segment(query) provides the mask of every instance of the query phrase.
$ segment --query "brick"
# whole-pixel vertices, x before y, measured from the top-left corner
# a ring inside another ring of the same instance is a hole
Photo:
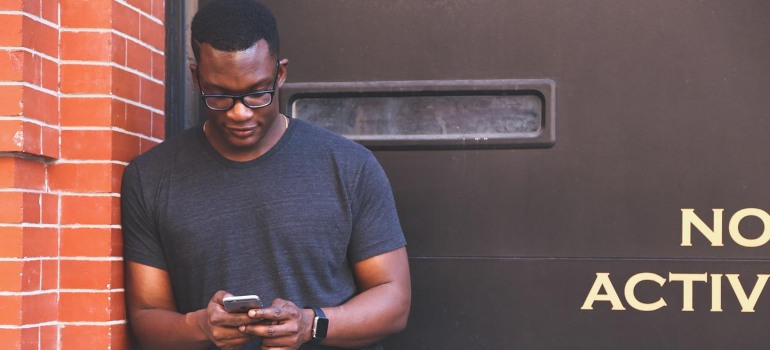
[[[128,104],[122,101],[116,99],[112,101],[111,120],[112,126],[126,130],[128,129],[127,126],[126,116],[127,114],[127,106]]]
[[[23,93],[23,87],[10,85],[11,86],[0,86],[0,116],[21,116],[23,109],[23,101],[22,97]],[[4,139],[0,138],[0,146],[2,146]],[[0,135],[2,135],[2,128],[0,128]],[[0,151],[5,151],[4,149],[0,148]]]
[[[19,258],[23,257],[23,229],[20,227],[0,227],[0,258]],[[3,274],[0,274],[0,278],[2,278]]]
[[[112,349],[134,349],[130,346],[129,341],[127,326],[126,324],[118,324],[110,326],[111,338]]]
[[[110,261],[92,261],[70,260],[62,260],[60,263],[60,287],[66,289],[90,289],[105,290],[110,288],[110,284],[112,271]]]
[[[60,0],[60,10],[61,26],[69,28],[99,28],[110,29],[113,17],[112,6],[113,0]]]
[[[113,137],[112,158],[116,160],[127,162],[131,161],[135,157],[141,153],[141,142],[139,138],[135,136],[118,132],[114,132]]]
[[[108,130],[63,130],[61,142],[62,152],[62,157],[66,159],[95,160],[111,160],[111,155],[112,131]]]
[[[40,294],[26,295],[22,297],[22,320],[23,324],[32,324],[50,322],[56,321],[58,317],[58,298],[56,293],[46,293]]]
[[[59,43],[59,33],[58,29],[51,27],[46,24],[24,16],[23,23],[23,33],[22,46],[52,57],[58,57]]]
[[[112,86],[112,75],[113,69],[107,66],[72,64],[63,64],[61,67],[61,91],[64,93],[81,93],[104,94],[109,94]]]
[[[30,154],[41,155],[41,129],[40,125],[28,122],[23,122],[23,151]],[[33,89],[25,89],[29,91]]]
[[[165,29],[163,25],[156,22],[145,16],[142,16],[141,21],[141,34],[140,39],[144,42],[157,49],[164,52],[165,44]]]
[[[113,292],[112,295],[112,299],[111,320],[121,320],[126,319],[125,298],[125,294],[122,292]],[[122,288],[122,264],[118,264],[121,272],[119,281],[120,285],[120,288]],[[115,280],[119,280],[116,277]]]
[[[63,325],[61,329],[61,345],[60,350],[104,349],[111,349],[110,343],[111,339],[110,333],[110,326],[99,326],[89,325],[85,326]]]
[[[39,55],[28,52],[24,52],[23,69],[23,80],[28,83],[37,86],[42,86],[43,78],[43,68],[42,64],[43,58]]]
[[[23,11],[27,13],[31,14],[35,16],[41,17],[41,5],[40,0],[24,0],[23,3]]]
[[[132,132],[147,135],[151,134],[152,120],[152,112],[145,108],[139,106],[128,104],[126,107],[126,120],[125,129]]]
[[[60,292],[59,315],[61,322],[104,322],[110,320],[111,304],[110,299],[111,293],[107,292]],[[97,349],[105,347],[93,347],[84,345],[79,349]]]
[[[152,77],[156,79],[163,80],[165,79],[165,56],[156,52],[152,52]]]
[[[117,34],[112,33],[111,36],[112,43],[111,50],[111,60],[119,65],[126,66],[127,60],[127,40],[123,37]]]
[[[46,89],[53,91],[58,91],[59,85],[59,65],[55,62],[46,58],[40,58],[42,63],[42,79],[41,86]]]
[[[58,257],[59,235],[58,229],[54,228],[24,227],[24,257]]]
[[[0,188],[15,188],[15,176],[17,164],[16,161],[17,157],[0,157]]]
[[[67,257],[95,257],[114,256],[115,253],[113,245],[113,229],[105,228],[63,228],[61,236],[61,255]]]
[[[10,329],[0,328],[0,349],[21,350],[21,329]]]
[[[39,161],[27,159],[17,159],[15,162],[16,166],[14,172],[14,185],[13,187],[21,189],[40,190],[44,190],[45,188],[46,164]]]
[[[59,283],[59,262],[55,260],[41,260],[41,290],[49,290],[58,289]]]
[[[60,163],[49,166],[49,185],[52,190],[62,191],[83,192],[92,192],[107,193],[112,192],[113,188],[112,181],[112,164],[108,163],[86,163],[82,164],[72,163]],[[87,213],[86,207],[80,209]],[[63,204],[63,210],[69,209]]]
[[[123,257],[123,235],[121,229],[112,229],[111,234],[112,238],[111,243],[111,256],[116,257]]]
[[[42,196],[42,202],[41,215],[43,224],[58,224],[59,204],[58,206],[59,199],[58,195],[45,193]]]
[[[149,140],[143,139],[142,138],[140,148],[141,146],[141,153],[144,153],[153,147],[159,144],[156,142]]]
[[[0,292],[18,292],[22,291],[22,273],[24,265],[23,261],[0,261]]]
[[[48,124],[54,125],[58,124],[59,115],[58,106],[58,96],[34,89],[25,87],[22,94],[24,104],[23,113],[26,117],[44,122]]]
[[[0,14],[0,23],[4,24],[0,28],[0,46],[17,47],[22,47],[22,30],[23,16],[12,14]]]
[[[132,9],[115,1],[113,8],[114,13],[113,20],[113,25],[114,29],[134,38],[139,39],[140,37],[140,14]]]
[[[49,158],[59,158],[60,130],[56,128],[44,126],[41,130],[42,132],[42,138],[41,143],[42,147],[41,154],[42,155]]]
[[[61,59],[66,60],[101,61],[107,62],[111,61],[113,37],[114,35],[108,32],[61,32]]]
[[[4,10],[19,11],[23,9],[23,5],[22,0],[0,0],[0,10]]]
[[[126,2],[131,5],[135,7],[148,14],[152,14],[153,8],[153,1],[151,0],[127,0]]]
[[[23,211],[22,207],[23,199],[23,193],[19,192],[0,192],[0,222],[5,223],[22,223]]]
[[[21,340],[21,350],[39,350],[39,327],[31,327],[22,329]]]
[[[165,92],[164,85],[156,83],[142,77],[141,82],[141,101],[142,103],[157,109],[162,110],[164,107],[165,102],[164,100]]]
[[[0,120],[0,152],[19,152],[23,151],[24,141],[23,122],[19,120]]]
[[[31,260],[23,262],[22,279],[22,291],[28,292],[29,291],[37,291],[41,290],[41,272],[42,268],[40,260]]]
[[[119,198],[108,196],[68,196],[62,196],[61,213],[61,224],[68,224],[101,225],[116,225],[120,223],[119,208]]]
[[[101,98],[61,97],[61,126],[111,126],[112,122],[111,118],[113,99],[107,97]]]
[[[161,139],[161,140],[165,138],[165,119],[164,115],[153,112],[152,117],[152,129],[151,136],[157,139]]]
[[[19,295],[0,295],[0,324],[5,325],[21,325],[22,301],[22,297]]]
[[[54,325],[44,326],[40,327],[40,338],[39,349],[58,349],[58,332],[59,334],[58,326]]]
[[[164,20],[165,16],[165,1],[161,0],[153,0],[153,8],[152,13],[153,17],[154,17],[160,20]]]
[[[23,222],[28,223],[40,223],[40,201],[41,197],[39,193],[31,193],[27,192],[22,194],[23,201],[22,206],[23,214],[22,218]]]
[[[24,74],[24,57],[26,52],[18,50],[13,51],[0,51],[0,81],[22,81]]]
[[[132,69],[134,69],[148,75],[152,75],[152,56],[153,52],[149,49],[133,41],[127,41],[127,59],[126,66]]]
[[[50,1],[42,0],[42,16],[45,20],[49,21],[58,25],[59,23],[59,1]]]
[[[138,102],[140,101],[141,93],[140,77],[130,72],[113,66],[112,71],[113,82],[112,91],[115,95],[134,101]]]

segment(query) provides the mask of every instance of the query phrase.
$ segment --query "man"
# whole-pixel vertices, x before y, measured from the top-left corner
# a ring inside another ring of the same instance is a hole
[[[286,80],[288,60],[279,58],[279,43],[275,20],[266,8],[252,0],[220,0],[197,12],[192,24],[192,44],[197,62],[189,67],[208,109],[207,122],[159,145],[130,163],[124,174],[121,205],[126,265],[126,296],[130,326],[142,349],[283,349],[336,347],[379,349],[379,339],[405,328],[411,297],[407,255],[388,180],[372,153],[359,145],[300,120],[291,120],[278,112],[278,90]],[[222,305],[225,296],[257,294],[269,305],[242,313],[227,313]]]

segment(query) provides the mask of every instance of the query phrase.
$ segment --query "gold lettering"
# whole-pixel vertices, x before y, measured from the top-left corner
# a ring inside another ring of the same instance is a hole
[[[669,273],[669,282],[679,281],[683,282],[683,307],[682,311],[694,311],[693,306],[693,282],[707,282],[708,278],[707,273],[699,274]]]
[[[691,237],[691,227],[694,226],[710,241],[712,246],[723,246],[722,235],[722,216],[724,209],[712,209],[713,213],[713,228],[709,228],[708,225],[695,214],[694,209],[681,209],[682,215],[682,241],[681,246],[692,246]]]
[[[612,310],[625,310],[622,303],[609,278],[609,273],[596,273],[596,279],[584,303],[581,308],[581,310],[593,310],[593,303],[597,301],[609,301],[612,305]],[[605,294],[599,294],[603,287],[605,291]]]
[[[742,308],[741,312],[754,312],[754,308],[762,290],[763,290],[770,275],[766,274],[757,274],[757,282],[752,290],[751,295],[747,297],[744,289],[738,277],[738,274],[725,274],[729,281]]]
[[[653,273],[638,273],[630,278],[625,285],[625,297],[628,304],[635,309],[641,311],[655,311],[667,305],[665,301],[661,298],[652,303],[644,303],[639,301],[636,297],[634,292],[636,285],[642,281],[651,281],[655,282],[662,287],[666,281],[665,278]]]
[[[713,312],[722,312],[721,294],[722,284],[722,274],[711,274],[712,303],[712,307],[710,311]]]
[[[760,209],[752,208],[746,208],[735,213],[730,220],[729,225],[729,232],[733,240],[738,244],[745,247],[758,247],[763,245],[770,241],[770,230],[767,229],[770,227],[770,215],[766,212]],[[762,220],[764,227],[762,235],[755,239],[747,239],[740,233],[739,228],[740,221],[748,216],[754,216]]]

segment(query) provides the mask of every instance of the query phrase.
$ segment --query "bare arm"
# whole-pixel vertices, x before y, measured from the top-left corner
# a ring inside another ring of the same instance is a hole
[[[360,293],[344,304],[336,307],[323,307],[324,312],[330,321],[327,336],[322,345],[353,348],[369,345],[389,335],[403,330],[406,325],[411,302],[411,288],[407,254],[405,247],[358,262],[353,268]],[[278,325],[254,325],[240,328],[246,333],[263,337],[263,349],[294,349],[311,340],[312,330],[313,311],[309,309],[300,309],[292,303],[277,298],[271,307],[250,311],[249,316],[277,320]]]
[[[169,277],[166,271],[130,261],[126,261],[126,295],[128,315],[132,330],[144,349],[207,349],[214,343],[222,349],[237,349],[251,339],[239,331],[237,327],[241,325],[255,322],[243,314],[229,314],[221,307],[222,299],[227,293],[223,291],[218,292],[209,303],[207,308],[184,314],[177,313]]]

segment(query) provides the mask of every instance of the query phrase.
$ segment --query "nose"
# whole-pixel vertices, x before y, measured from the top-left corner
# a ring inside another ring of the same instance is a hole
[[[228,118],[234,121],[239,122],[245,121],[253,117],[254,111],[250,108],[243,104],[242,101],[236,101],[232,108],[227,111]]]

